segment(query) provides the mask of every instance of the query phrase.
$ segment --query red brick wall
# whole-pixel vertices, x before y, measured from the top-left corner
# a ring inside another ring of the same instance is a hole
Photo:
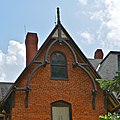
[[[93,88],[91,81],[89,77],[84,71],[79,68],[72,68],[73,58],[72,54],[69,48],[64,45],[60,46],[57,43],[55,46],[51,48],[49,53],[48,59],[50,58],[50,54],[54,51],[58,50],[62,51],[66,55],[68,64],[68,80],[51,80],[50,77],[50,64],[46,65],[46,67],[42,67],[37,70],[32,77],[32,79],[30,85],[32,89],[30,92],[29,97],[29,104],[28,108],[25,108],[25,102],[24,104],[25,98],[25,92],[21,91],[17,91],[16,96],[15,108],[12,109],[12,120],[39,120],[51,120],[51,103],[59,100],[63,100],[72,104],[72,120],[98,120],[99,115],[104,113],[103,100],[103,91],[97,86],[98,91],[96,101],[96,110],[92,110],[92,97],[91,92]],[[30,69],[26,75],[21,80],[21,81],[18,86],[21,87],[25,87],[27,79],[30,73],[30,71],[37,65],[32,65]],[[44,48],[38,59],[43,59],[43,55],[46,53]]]

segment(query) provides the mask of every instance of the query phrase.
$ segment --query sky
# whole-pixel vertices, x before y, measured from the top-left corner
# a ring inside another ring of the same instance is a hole
[[[120,0],[18,0],[1,0],[0,5],[0,82],[14,82],[20,74],[25,67],[25,37],[28,32],[33,32],[38,34],[39,40],[39,47],[43,43],[55,26],[56,18],[56,8],[59,7],[60,9],[60,15],[62,24],[83,52],[87,58],[94,58],[94,52],[98,49],[102,49],[105,57],[109,51],[120,51]]]

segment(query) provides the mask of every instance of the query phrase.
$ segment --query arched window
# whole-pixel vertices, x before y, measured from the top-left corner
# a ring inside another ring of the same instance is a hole
[[[61,52],[57,51],[55,53],[54,51],[51,55],[51,79],[67,79],[68,78],[67,69],[67,63],[65,55]]]
[[[59,101],[58,101],[51,103],[51,109],[52,117],[51,115],[52,119],[53,120],[72,120],[72,115],[71,104],[67,102],[61,100]]]

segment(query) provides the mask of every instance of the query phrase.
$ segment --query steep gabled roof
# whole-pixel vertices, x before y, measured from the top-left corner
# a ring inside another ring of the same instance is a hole
[[[94,89],[93,90],[93,95],[97,96],[96,95],[96,87],[95,82],[97,82],[93,79],[98,78],[100,78],[99,74],[96,71],[90,63],[89,60],[88,60],[80,49],[72,38],[68,33],[61,23],[59,17],[58,15],[58,22],[57,24],[52,31],[48,37],[42,45],[38,51],[34,58],[28,66],[26,66],[26,67],[15,82],[11,88],[7,93],[5,97],[3,98],[1,103],[3,107],[6,101],[14,90],[15,90],[15,88],[19,83],[20,82],[22,77],[26,74],[29,69],[34,63],[38,62],[42,65],[46,64],[42,62],[47,62],[45,57],[44,61],[36,61],[38,57],[41,53],[45,46],[50,45],[52,44],[50,43],[55,43],[52,41],[54,37],[54,41],[58,39],[59,39],[59,42],[62,42],[62,40],[60,39],[64,38],[64,42],[66,43],[73,53],[75,60],[75,67],[76,65],[80,67],[89,75],[92,80],[91,80],[93,84]],[[31,73],[29,78],[27,79],[30,80],[32,75],[35,70],[37,70],[37,68],[35,68]],[[79,62],[76,57],[77,56],[81,56],[81,60]],[[26,86],[26,90],[28,90],[28,86]],[[47,51],[46,54],[45,56],[47,56]],[[94,101],[94,98],[93,99]]]
[[[3,104],[14,90],[16,85],[17,86],[21,80],[22,77],[26,74],[32,64],[33,65],[35,63],[39,55],[42,51],[42,50],[45,46],[50,45],[54,37],[54,41],[56,39],[59,39],[59,42],[61,42],[60,40],[64,38],[64,41],[68,46],[71,50],[74,56],[75,60],[75,65],[77,62],[77,66],[81,67],[82,69],[86,71],[88,75],[92,78],[93,85],[95,90],[93,91],[96,91],[95,83],[94,79],[95,78],[97,77],[100,78],[100,77],[90,63],[83,53],[72,38],[68,33],[61,23],[59,19],[58,18],[58,22],[57,24],[52,31],[48,37],[42,45],[38,51],[36,55],[29,65],[27,66],[26,67],[15,82],[14,84],[8,92],[6,96],[2,99],[2,102]],[[78,61],[76,55],[77,53],[77,56],[81,56],[81,62],[80,60],[78,65]],[[47,59],[43,60],[46,61],[46,60]],[[91,76],[94,76],[94,78],[93,77]],[[82,67],[83,66],[85,67]]]

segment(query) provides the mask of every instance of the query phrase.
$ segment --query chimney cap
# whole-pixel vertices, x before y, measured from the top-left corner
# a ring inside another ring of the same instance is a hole
[[[25,44],[26,44],[30,42],[34,42],[38,43],[38,38],[37,33],[28,32],[26,35]]]
[[[31,38],[31,36],[36,37],[37,37],[37,33],[28,32],[26,36],[26,38],[30,36]]]
[[[95,51],[94,58],[95,59],[103,59],[104,54],[102,50],[103,49],[98,49]]]

